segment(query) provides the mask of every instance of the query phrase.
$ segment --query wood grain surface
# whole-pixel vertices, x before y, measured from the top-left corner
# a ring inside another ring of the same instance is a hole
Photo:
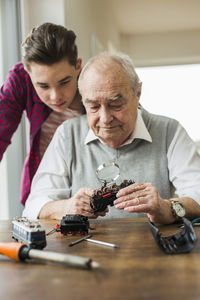
[[[49,300],[53,299],[60,300],[65,299],[69,300],[84,299],[91,300],[108,299],[112,300],[123,299],[138,299],[159,300],[172,299],[181,300],[186,299],[191,300],[196,299],[200,300],[200,250],[199,239],[191,253],[178,255],[167,255],[160,250],[156,244],[149,229],[148,223],[146,218],[138,218],[134,219],[115,219],[90,221],[91,225],[95,230],[90,231],[94,240],[95,239],[117,244],[121,248],[117,249],[95,244],[85,241],[71,247],[67,246],[73,241],[81,237],[79,235],[73,236],[64,236],[58,233],[47,236],[47,247],[43,250],[50,251],[54,251],[88,257],[100,264],[100,268],[92,270],[85,270],[66,267],[55,263],[39,262],[35,260],[30,260],[26,263],[13,261],[4,256],[0,255],[0,299],[5,300],[18,299],[22,300],[26,299]],[[0,242],[7,242],[12,241],[11,234],[11,221],[0,221]],[[159,229],[167,235],[178,231],[177,224],[172,226],[163,226]],[[41,221],[47,233],[59,222],[53,221]],[[199,227],[195,229],[198,239],[200,235]]]

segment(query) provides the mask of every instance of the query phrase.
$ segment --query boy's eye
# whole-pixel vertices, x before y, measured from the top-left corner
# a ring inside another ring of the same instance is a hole
[[[40,85],[40,88],[43,89],[48,89],[49,88],[48,85]]]
[[[65,81],[64,81],[59,84],[61,85],[66,85],[71,81],[69,80]]]

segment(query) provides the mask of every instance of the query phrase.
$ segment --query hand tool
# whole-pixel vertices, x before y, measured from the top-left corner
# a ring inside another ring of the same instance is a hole
[[[57,262],[65,265],[70,267],[74,267],[87,269],[91,269],[99,267],[98,263],[93,261],[89,258],[66,254],[54,252],[39,250],[34,249],[30,249],[26,244],[14,242],[9,242],[11,243],[0,243],[0,254],[6,255],[8,257],[14,260],[19,261],[23,261],[27,259],[35,258],[40,260],[44,260],[53,262]]]

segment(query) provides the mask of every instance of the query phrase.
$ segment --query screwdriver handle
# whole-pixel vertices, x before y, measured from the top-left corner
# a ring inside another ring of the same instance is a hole
[[[0,254],[4,255],[14,260],[21,260],[21,259],[19,255],[20,251],[21,251],[22,247],[26,246],[26,245],[22,243],[13,242],[9,242],[7,243],[0,243]]]

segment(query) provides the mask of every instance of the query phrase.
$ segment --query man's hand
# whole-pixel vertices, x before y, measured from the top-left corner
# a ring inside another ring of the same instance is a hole
[[[164,223],[173,222],[172,218],[170,205],[169,201],[161,198],[156,188],[153,184],[149,183],[136,183],[120,190],[117,194],[117,198],[114,202],[115,207],[119,209],[123,209],[128,212],[146,213],[152,222]]]
[[[94,192],[94,189],[90,188],[82,188],[78,190],[78,191],[74,196],[68,199],[58,200],[49,202],[44,205],[41,210],[39,216],[39,218],[46,219],[62,219],[63,216],[67,214],[79,214],[89,217],[87,218],[95,219],[99,216],[105,216],[108,211],[108,209],[105,210],[105,211],[94,214],[93,210],[90,206],[90,199]]]
[[[67,210],[67,214],[79,214],[89,217],[87,218],[92,218],[94,219],[98,217],[99,216],[105,216],[106,212],[108,212],[108,209],[102,212],[101,212],[94,214],[93,210],[90,205],[90,199],[94,193],[94,189],[90,188],[82,188],[78,190],[78,191],[73,197],[67,200],[66,199],[66,204],[65,209]]]

